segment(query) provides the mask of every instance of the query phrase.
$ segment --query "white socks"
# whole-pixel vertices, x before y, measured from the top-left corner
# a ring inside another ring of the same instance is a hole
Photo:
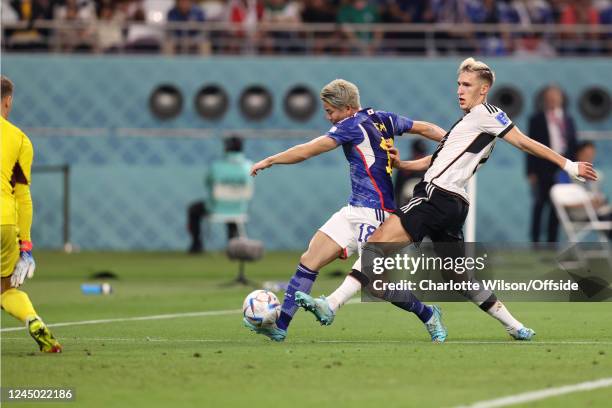
[[[490,315],[501,322],[507,329],[519,329],[523,327],[523,324],[514,318],[502,302],[498,301],[486,312]]]
[[[361,290],[361,283],[356,279],[349,275],[345,279],[341,285],[330,295],[326,299],[331,308],[334,313],[351,298],[358,292]]]

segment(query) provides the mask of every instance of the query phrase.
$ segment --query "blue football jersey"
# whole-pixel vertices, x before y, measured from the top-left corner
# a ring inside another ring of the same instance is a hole
[[[349,205],[379,209],[391,212],[396,208],[393,195],[392,172],[388,149],[393,146],[395,136],[410,130],[413,124],[412,120],[393,113],[366,108],[361,110],[354,115],[335,124],[326,134],[342,146],[348,163],[349,161],[352,193],[349,201]]]

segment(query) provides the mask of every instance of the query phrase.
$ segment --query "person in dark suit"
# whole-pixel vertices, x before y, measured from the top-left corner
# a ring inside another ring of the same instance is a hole
[[[529,122],[529,135],[539,142],[571,160],[575,159],[577,140],[574,121],[565,109],[564,96],[562,90],[554,84],[546,88],[543,94],[543,109],[532,116]],[[549,210],[547,237],[547,242],[557,242],[558,220],[553,206],[550,199],[550,188],[556,183],[558,168],[549,162],[527,154],[527,174],[533,197],[533,204],[531,228],[531,236],[532,242],[540,242],[541,220],[545,209]]]

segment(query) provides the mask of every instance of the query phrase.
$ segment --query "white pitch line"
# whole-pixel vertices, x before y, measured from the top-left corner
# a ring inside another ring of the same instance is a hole
[[[490,340],[492,341],[470,340],[464,340],[466,341],[458,340],[454,341],[454,340],[447,341],[443,344],[475,345],[497,344],[514,345],[528,346],[547,345],[612,345],[612,341],[589,341],[585,340],[567,341],[537,341],[539,340],[531,341],[514,341],[510,339],[506,341]]]
[[[154,342],[185,343],[247,343],[252,341],[247,339],[243,340],[233,339],[178,339],[156,338],[119,338],[105,337],[99,338],[69,337],[64,341],[71,342],[69,341],[124,342],[132,342],[144,344]],[[612,341],[588,342],[584,341],[542,342],[536,342],[528,343],[524,342],[508,341],[448,341],[444,344],[451,346],[455,344],[460,345],[472,344],[477,345],[520,345],[524,346],[533,345],[595,345],[612,345]],[[331,340],[316,340],[291,340],[286,344],[382,344],[408,344],[421,345],[432,344],[427,340],[341,340],[337,339]],[[2,337],[3,340],[16,341],[30,341],[29,337]],[[442,345],[436,347],[445,347]]]
[[[81,321],[67,322],[48,324],[47,327],[60,327],[82,325],[100,324],[133,321],[159,320],[176,318],[189,317],[217,316],[241,313],[242,309],[234,309],[232,310],[224,310],[210,311],[192,312],[156,315],[108,319],[91,320]],[[23,330],[23,327],[11,327],[9,328],[4,328],[0,329],[0,332],[10,332]],[[352,304],[361,303],[359,299],[351,299],[345,304]]]
[[[241,313],[242,309],[235,309],[233,310],[224,310],[212,311],[192,312],[156,315],[108,319],[90,320],[82,321],[66,322],[50,324],[46,325],[49,327],[58,327],[82,325],[100,324],[121,322],[136,321],[157,320],[177,318],[188,317],[217,316]],[[10,328],[6,328],[0,329],[0,332],[10,332],[24,330],[24,327],[12,327]]]
[[[150,342],[193,343],[214,343],[243,342],[250,342],[247,340],[238,340],[218,339],[174,339],[152,338],[79,338],[81,337],[74,338],[68,337],[67,339],[63,339],[61,343],[70,343],[71,341],[88,342],[121,342],[140,343],[142,344]],[[31,339],[24,337],[3,337],[4,340],[21,341],[26,341],[30,343]]]
[[[477,402],[470,405],[457,407],[458,408],[496,408],[545,399],[576,392],[587,391],[612,386],[612,377],[570,385],[534,391],[512,395],[495,399]]]

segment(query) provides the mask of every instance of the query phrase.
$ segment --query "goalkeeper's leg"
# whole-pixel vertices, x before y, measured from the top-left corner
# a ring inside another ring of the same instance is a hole
[[[7,226],[2,225],[2,229],[0,261],[1,287],[0,303],[3,309],[26,325],[31,335],[38,344],[41,351],[46,352],[61,352],[61,346],[55,339],[39,317],[26,293],[11,286],[11,276],[19,257],[19,249],[17,245],[15,227],[11,225]]]
[[[41,352],[61,352],[62,348],[46,326],[37,314],[27,294],[20,290],[10,287],[10,277],[2,277],[2,288],[3,292],[0,296],[1,307],[10,314],[25,324],[30,334],[37,343]]]

